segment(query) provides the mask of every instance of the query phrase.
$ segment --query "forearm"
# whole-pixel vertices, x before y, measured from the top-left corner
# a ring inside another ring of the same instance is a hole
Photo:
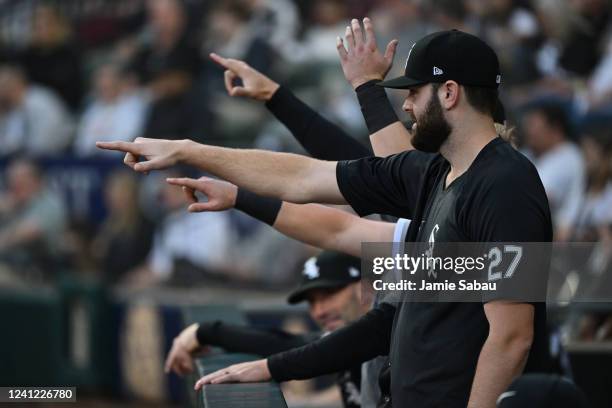
[[[391,304],[383,303],[355,322],[335,331],[324,337],[305,346],[267,357],[268,367],[273,379],[280,382],[295,379],[304,379],[340,371],[380,355],[388,355],[391,330],[395,309]]]
[[[364,118],[370,134],[370,141],[375,154],[382,157],[408,150],[414,149],[410,142],[411,136],[407,129],[399,120],[389,101],[384,89],[375,84],[379,81],[373,80],[356,87],[356,92]]]
[[[287,88],[281,86],[266,103],[266,106],[275,117],[286,126],[309,154],[318,159],[327,160],[347,160],[370,156],[372,152],[352,137],[347,134],[340,128],[323,117],[299,99]]]
[[[493,339],[489,337],[483,346],[480,354],[468,404],[468,408],[494,408],[499,395],[505,391],[514,379],[522,373],[528,356],[530,342],[522,341],[518,339],[507,341],[500,339]]]
[[[405,151],[414,149],[410,141],[411,139],[411,135],[402,122],[397,121],[370,135],[370,143],[377,156],[384,157]]]
[[[280,232],[287,236],[302,242],[321,248],[345,253],[359,257],[361,253],[361,242],[385,242],[392,239],[395,224],[364,219],[342,210],[318,204],[297,204],[286,202],[273,198],[259,196],[244,189],[237,190],[234,207],[239,210],[273,227]]]
[[[342,204],[344,200],[338,188],[335,173],[336,163],[317,160],[296,154],[271,152],[259,150],[245,149],[233,149],[199,144],[187,141],[181,149],[180,161],[213,174],[232,183],[261,195],[275,197],[283,200],[295,202],[322,202]]]
[[[300,336],[278,331],[274,331],[260,330],[248,327],[226,324],[220,321],[210,323],[200,323],[196,334],[198,342],[201,346],[207,345],[220,347],[230,352],[235,352],[255,354],[264,357],[306,344],[309,340],[304,336]]]
[[[393,231],[393,224],[377,221],[367,220],[341,210],[316,204],[309,204],[301,205],[284,202],[273,226],[281,233],[302,242],[321,248],[346,253],[357,257],[361,257],[361,242],[385,242],[391,239]]]

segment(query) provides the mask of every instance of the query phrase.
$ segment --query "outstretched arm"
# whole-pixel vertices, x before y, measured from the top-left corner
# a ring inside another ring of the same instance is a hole
[[[254,194],[238,189],[235,185],[219,180],[203,177],[197,180],[188,178],[172,178],[167,181],[172,184],[182,186],[190,202],[189,210],[193,212],[204,211],[219,211],[234,207],[242,210],[258,219],[271,225],[280,232],[290,237],[308,244],[322,248],[346,253],[359,257],[361,253],[361,242],[392,242],[395,224],[391,223],[364,219],[341,210],[316,204],[296,204],[260,197]],[[208,197],[208,201],[199,203],[195,195],[196,190]]]
[[[388,355],[390,340],[390,335],[395,313],[395,307],[387,303],[382,303],[354,322],[304,346],[273,355],[265,359],[234,365],[207,375],[198,380],[195,385],[196,390],[207,384],[215,384],[231,382],[257,382],[273,380],[280,382],[295,379],[305,379],[336,372],[366,361],[380,355]]]
[[[207,350],[209,346],[220,347],[229,352],[251,353],[264,357],[293,348],[302,346],[316,338],[303,335],[294,335],[283,331],[258,329],[251,327],[227,324],[221,321],[196,323],[187,327],[174,339],[173,344],[165,363],[165,373],[172,371],[179,375],[184,375],[193,371],[193,357]]]
[[[340,191],[336,179],[336,162],[318,160],[295,154],[270,152],[250,149],[235,149],[199,144],[189,140],[167,140],[143,138],[138,138],[133,142],[97,142],[98,148],[126,152],[124,163],[136,171],[146,173],[153,170],[164,169],[179,163],[183,163],[196,167],[261,195],[274,197],[293,202],[322,202],[338,204],[346,203]]]
[[[229,96],[245,97],[265,102],[266,106],[279,121],[283,123],[309,154],[315,158],[323,160],[347,160],[370,156],[372,152],[337,126],[323,117],[298,98],[287,88],[279,84],[251,67],[243,61],[229,58],[224,58],[212,52],[210,58],[225,69],[225,86]],[[242,80],[240,86],[235,83],[236,79]]]

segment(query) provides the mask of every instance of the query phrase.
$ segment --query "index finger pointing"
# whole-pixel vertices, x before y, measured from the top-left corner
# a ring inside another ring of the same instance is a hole
[[[193,189],[197,189],[198,185],[198,181],[194,179],[190,178],[183,177],[181,178],[167,178],[166,181],[170,184],[179,186],[188,187]]]
[[[138,153],[139,149],[136,143],[130,142],[119,141],[109,142],[104,142],[98,141],[96,143],[96,147],[107,150],[112,150],[133,153]]]
[[[236,73],[239,74],[244,71],[244,62],[240,60],[233,59],[227,58],[222,57],[214,53],[210,54],[211,59],[216,62],[223,67]]]

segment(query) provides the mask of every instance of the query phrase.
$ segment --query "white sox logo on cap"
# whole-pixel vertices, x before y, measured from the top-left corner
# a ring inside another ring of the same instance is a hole
[[[305,264],[304,266],[303,275],[304,275],[310,279],[315,279],[319,277],[320,275],[319,268],[316,263],[317,259],[314,257],[308,259]]]

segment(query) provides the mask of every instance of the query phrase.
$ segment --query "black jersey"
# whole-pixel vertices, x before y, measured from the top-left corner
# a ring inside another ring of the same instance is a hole
[[[467,171],[446,187],[445,180],[451,165],[440,155],[411,151],[384,158],[368,158],[338,163],[337,172],[338,185],[347,202],[362,216],[372,213],[382,213],[413,219],[406,238],[412,242],[544,242],[552,240],[552,227],[547,197],[536,170],[529,160],[498,136],[483,148]],[[391,329],[391,341],[389,353],[390,395],[393,407],[466,407],[480,351],[488,335],[488,324],[482,303],[427,303],[405,302],[398,304]],[[535,304],[534,340],[528,363],[529,369],[535,370],[545,362],[540,360],[547,355],[545,336],[545,304]]]

